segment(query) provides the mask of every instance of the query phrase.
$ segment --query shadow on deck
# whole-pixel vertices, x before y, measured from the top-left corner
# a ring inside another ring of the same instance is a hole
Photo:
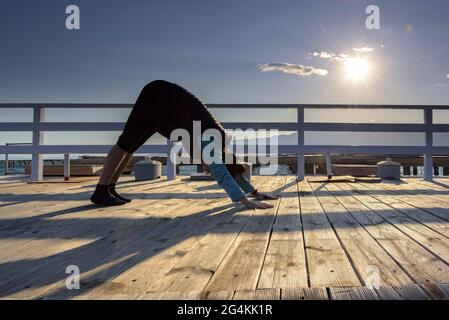
[[[326,182],[316,179],[298,182],[291,176],[265,177],[255,176],[254,180],[259,189],[272,191],[281,196],[272,210],[247,210],[230,202],[224,193],[211,182],[182,179],[171,181],[134,182],[125,177],[119,185],[119,190],[134,200],[124,207],[101,208],[91,205],[88,200],[95,183],[91,178],[72,184],[28,184],[22,180],[0,178],[0,298],[74,299],[444,299],[449,297],[449,180],[441,179],[434,184],[408,179],[401,184],[345,180]],[[65,282],[72,283],[67,266],[76,266],[80,271],[80,289],[68,290]]]

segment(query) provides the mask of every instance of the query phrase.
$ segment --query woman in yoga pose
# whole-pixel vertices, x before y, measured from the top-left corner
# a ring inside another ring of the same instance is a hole
[[[226,134],[222,126],[216,121],[207,108],[200,100],[181,86],[162,80],[156,80],[146,85],[141,92],[128,119],[123,132],[119,138],[117,144],[113,146],[108,155],[98,184],[91,198],[92,203],[109,206],[126,204],[131,201],[119,195],[115,189],[117,181],[135,151],[157,132],[168,139],[172,131],[176,129],[185,129],[193,138],[193,121],[200,121],[202,133],[208,129],[215,129],[220,132],[223,142],[220,155],[223,159],[226,152],[224,144]],[[250,194],[258,200],[273,200],[278,198],[269,194],[260,192],[252,186],[242,174],[245,170],[243,166],[237,163],[233,154],[233,164],[213,163],[207,165],[212,176],[226,192],[233,202],[240,202],[249,208],[266,209],[274,207],[266,203],[249,200],[246,195]],[[201,148],[206,144],[202,143]],[[193,142],[189,144],[193,146]]]

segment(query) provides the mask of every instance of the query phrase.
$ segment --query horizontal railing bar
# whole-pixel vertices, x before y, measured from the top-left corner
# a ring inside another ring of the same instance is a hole
[[[421,132],[432,131],[432,126],[424,124],[386,124],[356,123],[305,123],[303,127],[303,131],[330,131],[353,132],[394,132]],[[441,127],[440,129],[445,129],[449,130],[449,126],[445,128]]]
[[[449,105],[344,105],[334,104],[336,105],[329,104],[325,104],[321,105],[317,104],[303,104],[301,106],[307,109],[341,109],[339,108],[346,109],[402,109],[400,110],[406,109],[410,109],[410,110],[430,108],[433,109],[449,109]]]
[[[423,154],[444,155],[449,154],[449,147],[404,146],[355,146],[315,145],[307,145],[300,149],[307,154],[319,153],[350,154],[410,154],[408,155]],[[30,154],[38,152],[44,154],[56,154],[71,153],[75,154],[84,153],[108,153],[112,145],[42,145],[40,146],[0,146],[0,153],[19,154]],[[145,145],[136,151],[136,153],[166,153],[170,150],[168,145]],[[300,150],[297,146],[291,145],[282,145],[278,146],[278,153],[296,153]]]
[[[449,124],[436,124],[432,125],[420,124],[372,124],[368,123],[364,124],[344,123],[305,123],[301,129],[305,131],[331,131],[352,132],[356,131],[369,132],[449,132]],[[36,126],[42,131],[122,131],[124,127],[125,123],[121,122],[42,122]],[[257,130],[262,128],[267,130],[276,129],[280,131],[295,131],[299,128],[296,122],[276,122],[272,123],[266,122],[222,122],[225,129],[240,129],[244,130],[251,129]],[[0,131],[32,131],[35,127],[34,123],[30,122],[26,123],[18,122],[6,122],[0,124]]]
[[[349,109],[422,109],[426,108],[439,109],[449,109],[449,105],[359,105],[337,104],[206,104],[210,108],[215,108],[219,109],[226,108],[261,109],[268,108],[308,108],[313,109],[317,108],[332,109],[338,108]],[[134,104],[102,103],[93,104],[85,103],[0,103],[0,108],[31,108],[35,107],[56,108],[131,108]]]
[[[122,131],[125,125],[123,122],[45,122],[37,124],[37,127],[42,131]],[[292,122],[290,123],[262,123],[258,122],[254,123],[230,123],[222,122],[223,126],[227,129],[240,129],[244,130],[249,129],[267,129],[265,130],[275,129],[287,131],[294,131],[298,129],[297,124]],[[0,131],[30,131],[35,128],[34,124],[30,122],[31,123],[0,123]]]
[[[420,146],[348,146],[344,145],[340,146],[330,145],[306,145],[303,149],[305,153],[321,153],[362,154],[418,154],[431,153],[437,149],[431,151],[432,147]],[[449,151],[449,147],[445,148],[438,151],[448,153]]]
[[[59,108],[92,109],[99,108],[103,109],[114,108],[132,108],[133,104],[103,103],[97,103],[99,104],[91,103],[93,104],[85,103],[28,103],[22,104],[18,103],[18,104],[13,103],[9,104],[1,103],[0,108],[32,108],[36,107],[53,108]]]
[[[431,124],[430,127],[430,131],[433,131],[434,133],[439,132],[449,132],[449,124]]]
[[[429,108],[436,109],[449,109],[449,105],[358,105],[336,104],[206,104],[210,108],[222,109],[231,108],[256,109],[273,108],[286,108],[284,109],[293,108],[318,109],[384,109],[411,109],[409,110]]]
[[[302,108],[303,106],[299,104],[206,104],[208,108],[213,109],[228,109],[226,108],[233,109],[293,109]]]
[[[31,145],[17,146],[0,146],[0,154],[4,153],[17,154],[30,154],[36,152],[46,154],[76,153],[105,153],[109,152],[112,145],[41,145],[36,147]],[[152,153],[167,153],[169,150],[169,145],[160,144],[158,145],[143,145],[137,152],[143,153],[147,152]],[[295,145],[279,145],[278,148],[279,152],[286,153],[296,153],[299,148]]]
[[[240,129],[244,130],[251,129],[257,130],[264,129],[268,130],[277,129],[281,131],[294,131],[298,130],[298,124],[295,122],[275,122],[271,123],[267,122],[238,122],[240,123],[234,122],[222,122],[223,127],[226,129],[233,129],[231,130]]]
[[[5,143],[6,146],[19,146],[32,145],[32,143]]]
[[[0,154],[30,154],[34,153],[47,154],[60,154],[69,153],[73,154],[86,153],[108,153],[113,145],[51,145],[29,146],[0,146]],[[170,151],[169,145],[165,145],[145,145],[138,149],[135,153],[166,153]]]
[[[0,122],[0,131],[32,131],[35,127],[33,122],[26,122],[22,123],[12,122]]]
[[[57,122],[47,122],[45,123],[40,123],[39,126],[41,131],[121,131],[124,129],[125,123],[121,122],[86,122],[82,123],[76,122],[61,123]]]

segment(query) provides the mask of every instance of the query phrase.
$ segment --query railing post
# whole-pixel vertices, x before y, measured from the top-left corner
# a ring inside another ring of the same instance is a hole
[[[70,154],[64,154],[64,181],[68,181],[70,178]]]
[[[43,155],[39,153],[40,145],[44,143],[44,133],[40,131],[40,123],[45,120],[45,110],[43,106],[37,106],[39,107],[34,107],[33,112],[33,125],[34,125],[32,137],[32,147],[33,149],[31,167],[31,174],[30,181],[39,181],[43,180]]]
[[[176,151],[175,153],[176,148],[173,148],[173,142],[169,141],[168,143],[168,147],[169,149],[167,153],[166,169],[167,173],[167,179],[170,180],[175,180],[176,178]]]
[[[325,155],[326,161],[326,170],[328,178],[329,179],[331,179],[333,175],[332,168],[332,159],[330,153],[326,153]]]
[[[297,163],[297,177],[298,181],[301,181],[305,179],[305,161],[304,146],[305,142],[304,137],[304,107],[302,106],[298,106],[297,111],[297,130],[298,140]]]
[[[7,151],[5,154],[5,175],[8,175],[9,173],[9,155]],[[6,150],[8,146],[8,143],[5,144]]]
[[[425,181],[433,181],[433,157],[432,159],[433,154],[432,150],[433,146],[433,108],[429,107],[425,107],[424,112],[424,120],[426,131],[425,133],[426,137],[426,147],[427,151],[424,155],[424,177],[423,177]]]

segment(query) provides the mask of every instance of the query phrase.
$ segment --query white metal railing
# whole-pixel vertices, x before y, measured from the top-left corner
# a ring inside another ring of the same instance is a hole
[[[433,146],[433,133],[442,132],[449,132],[449,124],[433,124],[433,110],[449,110],[449,106],[380,105],[338,105],[282,104],[211,104],[207,106],[212,109],[230,109],[234,108],[245,109],[297,109],[297,122],[223,122],[225,129],[276,129],[280,131],[297,131],[298,140],[296,145],[278,145],[278,153],[293,153],[298,155],[298,179],[304,179],[305,173],[305,154],[337,153],[342,154],[380,154],[390,155],[397,154],[424,155],[424,179],[429,181],[433,179],[433,155],[449,155],[449,147]],[[121,131],[124,126],[124,122],[91,122],[87,123],[71,122],[45,122],[45,110],[49,108],[132,108],[131,104],[0,104],[0,108],[33,108],[33,122],[0,122],[0,131],[32,131],[32,144],[23,146],[0,146],[0,154],[32,154],[31,180],[36,181],[41,180],[43,175],[43,154],[65,154],[66,164],[68,161],[67,154],[80,153],[107,153],[111,146],[107,145],[44,145],[43,132],[56,131]],[[424,123],[416,124],[408,124],[348,123],[316,123],[304,121],[304,110],[313,109],[384,109],[409,110],[422,110]],[[309,131],[328,132],[332,131],[347,132],[402,132],[425,133],[426,141],[425,146],[374,146],[364,145],[360,146],[344,145],[306,145],[304,141],[305,132]],[[144,145],[135,153],[160,153],[169,155],[172,148],[172,142],[160,145]],[[175,164],[167,156],[167,177],[173,180],[176,176]]]

